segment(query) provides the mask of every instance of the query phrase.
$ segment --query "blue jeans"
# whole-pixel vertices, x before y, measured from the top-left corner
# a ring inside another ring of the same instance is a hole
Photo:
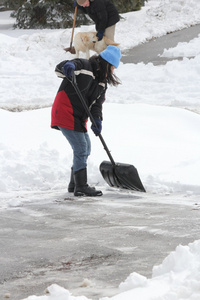
[[[61,127],[59,127],[59,128],[70,144],[73,150],[73,171],[75,172],[79,170],[84,169],[87,167],[87,159],[91,152],[91,143],[88,132],[80,132],[68,129]]]

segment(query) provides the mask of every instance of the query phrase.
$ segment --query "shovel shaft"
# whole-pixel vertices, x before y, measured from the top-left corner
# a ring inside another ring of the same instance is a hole
[[[73,38],[75,25],[76,21],[77,11],[77,5],[75,8],[74,17],[73,24],[72,33],[71,37],[70,48],[72,47]]]
[[[112,157],[108,148],[101,134],[99,134],[99,136],[100,140],[103,145],[106,152],[110,160],[110,162],[105,161],[101,163],[100,168],[101,173],[106,182],[112,187],[122,188],[125,189],[137,191],[145,192],[145,190],[140,179],[136,168],[132,165],[115,163],[113,157]],[[96,123],[80,91],[76,82],[76,78],[74,73],[71,79],[68,78],[75,90],[85,110],[90,118],[91,121],[94,126],[97,127]]]
[[[106,152],[114,168],[115,166],[116,165],[114,160],[105,142],[101,134],[99,134],[99,138],[104,148],[104,149]]]
[[[80,100],[85,110],[90,118],[91,121],[94,126],[97,127],[96,123],[86,103],[80,91],[76,82],[76,79],[75,74],[72,79],[73,80],[70,80]],[[102,144],[114,168],[116,164],[104,140],[101,134],[99,134],[99,137]]]

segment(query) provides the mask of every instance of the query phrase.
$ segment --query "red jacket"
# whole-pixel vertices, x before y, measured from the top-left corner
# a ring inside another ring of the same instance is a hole
[[[54,128],[59,129],[58,126],[77,131],[82,132],[87,132],[86,122],[87,123],[88,116],[81,102],[72,85],[68,79],[64,75],[62,71],[62,67],[67,62],[65,61],[57,65],[55,70],[58,76],[64,78],[60,86],[56,96],[52,107],[51,116],[51,127]],[[91,64],[89,60],[83,59],[75,59],[71,61],[75,64],[75,72],[77,84],[94,118],[102,118],[102,104],[105,100],[106,84],[98,82],[94,75],[96,73],[95,66]]]

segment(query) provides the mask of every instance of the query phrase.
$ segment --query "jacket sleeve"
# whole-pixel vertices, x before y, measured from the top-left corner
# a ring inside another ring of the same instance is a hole
[[[81,6],[76,3],[77,7],[80,11],[84,12],[84,7]]]
[[[65,78],[65,76],[62,70],[62,68],[67,61],[66,59],[65,61],[63,61],[56,66],[55,71],[56,75],[60,78]]]
[[[106,29],[106,25],[108,22],[108,15],[104,1],[97,0],[99,1],[95,1],[95,7],[94,7],[96,14],[97,17],[96,28],[97,31],[104,31]]]
[[[63,71],[63,67],[65,63],[69,61],[70,60],[65,60],[61,62],[56,66],[55,71],[56,75],[61,78],[65,78],[66,77]],[[75,70],[81,70],[82,67],[83,69],[83,64],[81,60],[79,59],[73,59],[75,60],[71,60],[75,65]]]
[[[100,30],[104,31],[106,27],[106,25],[108,21],[108,14],[104,0],[97,0],[93,2],[92,2],[90,6],[91,7],[82,7],[82,10],[86,15],[87,13],[94,22],[96,26],[96,30],[98,31]]]

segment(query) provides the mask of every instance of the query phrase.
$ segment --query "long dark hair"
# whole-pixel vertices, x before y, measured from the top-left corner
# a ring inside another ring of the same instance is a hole
[[[95,77],[97,78],[99,82],[102,82],[107,83],[111,85],[116,86],[119,84],[121,84],[121,82],[117,76],[111,72],[111,69],[112,65],[105,60],[99,55],[93,55],[89,60],[93,67]]]

